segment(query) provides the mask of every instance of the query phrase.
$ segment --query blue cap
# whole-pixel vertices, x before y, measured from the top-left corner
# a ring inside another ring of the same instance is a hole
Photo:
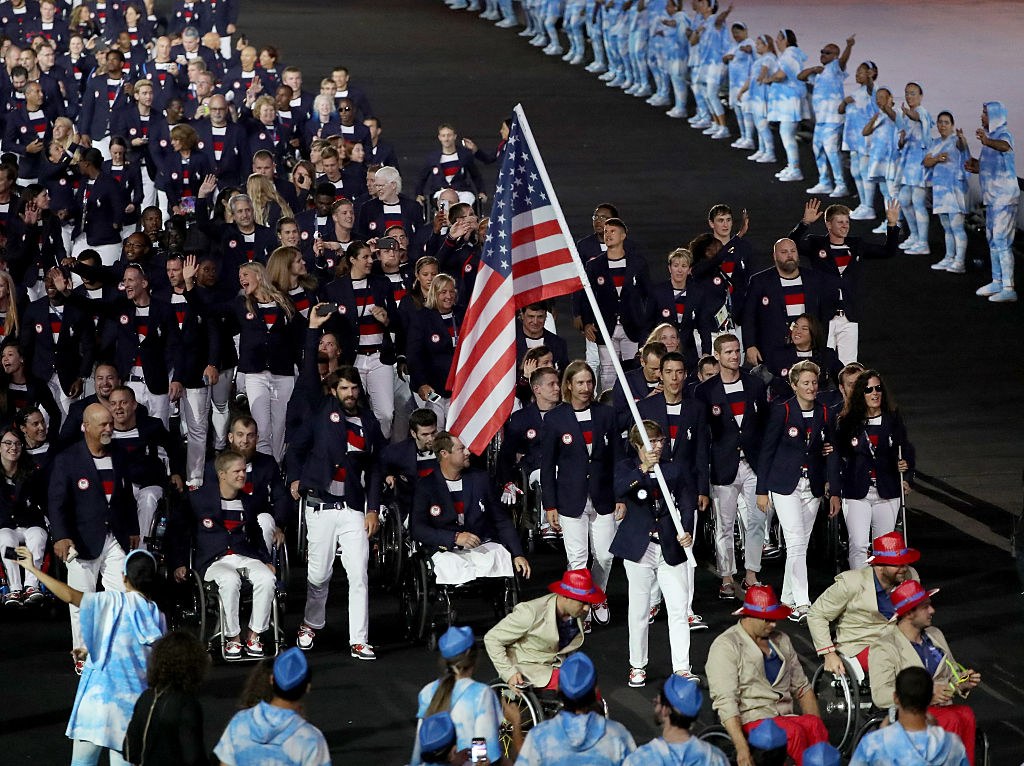
[[[761,750],[772,750],[787,745],[787,736],[784,730],[772,719],[765,719],[752,730],[748,738],[749,745],[757,748]]]
[[[273,671],[274,681],[279,688],[284,691],[292,690],[307,680],[309,667],[304,652],[295,646],[280,654],[274,662]]]
[[[441,654],[444,659],[451,659],[467,651],[474,645],[475,639],[472,629],[468,626],[452,626],[439,638],[438,645]]]
[[[419,733],[420,750],[424,752],[433,752],[455,743],[456,734],[453,720],[448,712],[439,712],[422,720]]]
[[[826,742],[821,742],[810,747],[805,750],[803,756],[803,762],[804,766],[840,766],[841,760],[840,752],[834,747]]]
[[[558,682],[559,690],[566,697],[574,700],[582,697],[594,688],[596,681],[596,671],[593,663],[589,657],[580,651],[569,656],[561,665]]]
[[[667,701],[675,711],[684,716],[694,718],[698,715],[703,703],[703,696],[697,684],[678,675],[673,674],[667,680],[663,688],[663,693]]]

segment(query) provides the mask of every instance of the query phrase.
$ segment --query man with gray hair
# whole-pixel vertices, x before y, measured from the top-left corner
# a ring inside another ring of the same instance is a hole
[[[232,214],[233,222],[225,227],[221,242],[222,263],[221,281],[226,284],[237,283],[237,270],[241,265],[256,261],[265,265],[276,244],[275,233],[271,228],[257,224],[255,220],[254,207],[251,198],[245,194],[236,194],[229,199],[228,206]]]
[[[385,230],[393,226],[401,226],[410,238],[414,239],[423,219],[423,210],[419,203],[401,194],[402,180],[398,169],[385,165],[376,171],[373,187],[368,190],[372,197],[359,208],[355,230],[359,236],[368,239],[383,236]]]
[[[201,36],[199,30],[193,26],[187,26],[181,32],[181,43],[172,47],[171,52],[171,59],[183,67],[193,60],[202,58],[207,70],[214,72],[222,72],[221,64],[215,51],[201,44]]]

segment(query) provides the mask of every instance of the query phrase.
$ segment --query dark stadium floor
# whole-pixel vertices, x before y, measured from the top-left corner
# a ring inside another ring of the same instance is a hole
[[[750,239],[766,265],[771,242],[786,233],[803,210],[802,184],[777,184],[764,166],[751,167],[738,152],[704,137],[582,71],[542,55],[511,30],[499,30],[469,14],[448,11],[439,0],[245,0],[240,26],[255,43],[277,43],[284,62],[302,66],[308,91],[336,64],[349,65],[355,82],[367,88],[388,140],[398,148],[407,187],[412,187],[424,153],[433,147],[436,123],[449,120],[484,147],[492,148],[500,120],[522,101],[575,238],[588,234],[594,204],[614,201],[652,262],[704,229],[704,212],[721,200],[751,213]],[[883,371],[902,404],[917,450],[923,490],[911,496],[910,538],[925,553],[919,568],[927,585],[944,589],[935,599],[936,618],[963,663],[981,670],[985,684],[969,699],[994,746],[993,764],[1017,764],[1024,749],[1024,626],[1019,585],[1007,550],[1012,514],[1020,513],[1024,420],[1021,304],[995,306],[972,296],[983,276],[961,277],[930,271],[930,258],[903,256],[869,268],[870,314],[861,324],[862,360]],[[332,629],[321,634],[311,658],[317,675],[306,709],[330,741],[335,764],[401,764],[411,751],[417,690],[437,674],[435,655],[403,641],[395,595],[372,593],[370,638],[381,659],[365,664],[347,657],[344,577],[336,574],[329,615]],[[71,744],[62,736],[78,682],[70,667],[66,617],[0,613],[0,674],[8,699],[0,714],[4,764],[69,762]],[[639,743],[654,735],[650,712],[651,686],[639,691],[626,687],[625,576],[617,564],[610,589],[614,623],[587,638],[612,715],[629,727]],[[700,570],[695,606],[712,628],[693,635],[694,670],[701,673],[711,639],[731,623],[735,602],[719,602],[712,573]],[[247,668],[214,668],[203,695],[211,748],[231,714]],[[560,554],[539,552],[526,596],[539,595],[562,568]],[[652,631],[650,677],[669,671],[666,626],[660,621]],[[290,637],[297,627],[304,590],[300,571],[294,573],[291,606],[284,618]],[[782,577],[781,562],[768,563],[764,579],[778,587]],[[820,592],[829,579],[819,566],[812,574],[812,592]],[[806,629],[782,626],[809,653]],[[476,673],[481,680],[494,674],[488,665]],[[854,234],[865,234],[866,225],[854,221]]]

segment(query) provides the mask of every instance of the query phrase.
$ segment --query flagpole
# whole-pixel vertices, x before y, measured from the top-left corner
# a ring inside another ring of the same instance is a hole
[[[518,116],[523,136],[527,142],[539,174],[550,194],[550,202],[560,225],[563,231],[568,234],[569,228],[540,153],[537,148],[527,119],[520,103],[514,107],[514,113]],[[593,311],[597,328],[608,349],[612,349],[611,335],[606,325],[574,241],[567,235],[566,242],[581,281],[584,292]],[[609,354],[619,383],[622,387],[632,418],[637,427],[645,450],[651,451],[651,444],[635,402],[630,393],[630,389],[618,356],[614,352]],[[686,535],[673,493],[669,490],[659,464],[654,465],[654,473],[679,537]],[[690,562],[694,561],[691,550],[688,554]]]

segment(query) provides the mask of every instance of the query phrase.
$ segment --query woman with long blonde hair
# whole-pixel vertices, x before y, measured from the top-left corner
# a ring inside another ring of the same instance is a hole
[[[0,342],[10,338],[18,339],[20,328],[16,294],[16,287],[14,281],[9,272],[0,270]]]
[[[303,254],[296,247],[288,246],[277,247],[271,254],[266,265],[266,274],[272,285],[288,296],[297,312],[307,319],[309,310],[317,302],[316,293],[318,286],[317,279],[309,274]]]
[[[304,322],[286,295],[268,279],[265,267],[257,262],[241,264],[238,277],[241,290],[226,317],[225,324],[230,335],[239,334],[238,372],[245,375],[243,387],[248,400],[251,414],[258,427],[258,451],[272,455],[280,462],[283,458],[284,448],[286,408],[294,387],[295,368],[302,348]]]
[[[247,179],[247,193],[252,200],[256,222],[260,225],[274,228],[281,217],[293,217],[293,212],[288,204],[278,192],[271,179],[259,174],[253,173]]]

